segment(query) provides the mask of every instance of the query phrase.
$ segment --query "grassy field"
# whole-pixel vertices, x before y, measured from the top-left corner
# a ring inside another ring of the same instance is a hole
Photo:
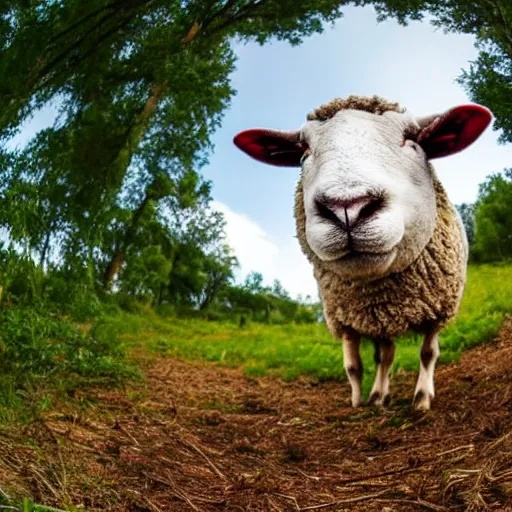
[[[292,380],[301,375],[309,375],[321,379],[344,379],[341,343],[332,339],[324,325],[300,325],[268,326],[254,323],[241,330],[237,325],[171,318],[164,318],[151,314],[144,317],[124,315],[106,319],[95,327],[97,333],[103,338],[118,336],[129,345],[144,346],[163,355],[195,360],[209,361],[232,367],[243,367],[247,375],[259,376],[271,372],[277,373],[286,380]],[[512,266],[470,266],[467,286],[458,319],[444,330],[441,337],[441,362],[455,361],[463,350],[492,339],[502,323],[505,313],[512,311]],[[399,340],[394,369],[416,370],[418,366],[419,338],[409,337]],[[372,344],[366,340],[363,344],[363,359],[367,369],[374,369]]]
[[[324,325],[276,325],[248,324],[243,330],[235,324],[158,316],[154,311],[143,315],[117,314],[103,316],[87,329],[42,310],[18,307],[0,312],[0,423],[29,420],[52,406],[57,397],[73,396],[76,389],[89,386],[114,386],[140,376],[136,367],[140,363],[131,355],[142,352],[191,360],[207,361],[231,367],[242,367],[247,375],[258,376],[274,373],[286,380],[293,380],[304,374],[321,380],[345,378],[340,341],[332,339]],[[470,268],[467,288],[458,320],[443,331],[441,338],[441,362],[455,361],[463,350],[494,338],[506,313],[512,311],[512,266],[476,266]],[[393,369],[417,370],[420,339],[410,338],[400,340]],[[374,365],[371,342],[363,343],[363,360],[367,369],[365,389],[370,385]]]

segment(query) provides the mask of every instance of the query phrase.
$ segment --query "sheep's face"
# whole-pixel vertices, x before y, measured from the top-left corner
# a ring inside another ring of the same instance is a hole
[[[380,115],[354,110],[342,110],[326,121],[309,121],[298,132],[278,132],[266,130],[250,130],[239,134],[234,142],[242,149],[257,159],[276,165],[301,165],[304,207],[306,220],[305,233],[307,244],[316,256],[330,268],[347,279],[373,279],[404,269],[416,258],[432,236],[436,219],[436,203],[430,159],[458,152],[476,140],[491,120],[489,112],[478,106],[462,106],[441,115],[422,119],[415,119],[409,115],[390,111]]]
[[[423,150],[411,138],[418,132],[418,128],[409,117],[393,112],[377,115],[355,110],[343,110],[325,122],[309,121],[301,131],[301,140],[309,147],[303,158],[303,193],[306,218],[306,238],[309,246],[321,260],[334,263],[333,268],[350,278],[373,276],[377,277],[406,266],[416,257],[431,237],[435,224],[435,198],[431,168]]]

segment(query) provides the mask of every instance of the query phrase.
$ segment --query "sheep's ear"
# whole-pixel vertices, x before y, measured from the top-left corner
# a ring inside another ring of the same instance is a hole
[[[234,138],[234,144],[241,150],[256,160],[272,165],[281,166],[300,166],[300,160],[308,146],[300,142],[300,131],[279,131],[263,129],[250,129],[238,133]]]
[[[417,142],[423,149],[429,159],[439,158],[457,153],[465,149],[479,138],[492,120],[492,116],[489,110],[479,105],[463,105],[450,109],[444,113],[417,119],[420,129],[417,138]]]

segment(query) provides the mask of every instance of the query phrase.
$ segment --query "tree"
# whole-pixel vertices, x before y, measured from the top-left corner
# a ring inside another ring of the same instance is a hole
[[[260,272],[251,271],[246,277],[244,283],[242,287],[251,293],[255,294],[259,293],[263,293],[267,291],[267,289],[263,284],[263,276]]]
[[[224,245],[215,253],[208,255],[203,259],[202,270],[204,277],[204,282],[199,299],[199,309],[203,310],[207,308],[216,300],[220,293],[230,282],[234,276],[233,270],[238,264],[237,258],[232,255],[231,250],[228,246]]]
[[[433,25],[441,28],[448,32],[468,34],[475,36],[479,54],[477,60],[470,64],[469,70],[463,71],[458,81],[467,91],[472,101],[485,105],[491,109],[495,117],[494,130],[501,130],[500,143],[512,142],[512,3],[508,0],[486,0],[482,1],[468,0],[356,0],[357,5],[375,5],[380,21],[393,16],[404,25],[413,20],[420,20],[427,14],[431,16]]]
[[[161,245],[147,245],[138,251],[133,251],[128,255],[126,268],[122,274],[119,285],[120,291],[123,294],[129,295],[148,302],[153,302],[158,301],[160,289],[168,283],[171,262],[164,252]]]
[[[224,233],[225,221],[220,213],[210,207],[211,198],[209,183],[203,183],[199,188],[200,192],[195,202],[185,207],[181,204],[167,202],[161,213],[162,218],[160,222],[164,225],[170,236],[171,248],[170,260],[171,264],[168,282],[166,290],[162,290],[160,301],[167,300],[174,304],[205,309],[216,299],[221,289],[228,284],[232,277],[237,261],[227,246]],[[168,210],[172,211],[171,215],[166,214]]]
[[[199,171],[211,149],[210,139],[234,93],[228,81],[234,61],[229,39],[255,40],[262,44],[274,37],[297,44],[306,36],[321,31],[323,22],[332,21],[341,15],[339,3],[333,0],[307,0],[303,2],[267,0],[221,0],[212,2],[167,0],[101,0],[56,2],[12,0],[0,6],[0,22],[4,31],[1,40],[3,73],[0,77],[0,96],[5,107],[0,114],[0,136],[6,141],[19,127],[21,122],[41,106],[53,101],[59,106],[60,117],[55,126],[39,134],[22,155],[15,155],[17,169],[27,162],[22,171],[11,173],[11,191],[22,192],[29,199],[24,206],[25,216],[4,214],[0,222],[10,227],[10,233],[39,253],[41,265],[46,261],[56,238],[66,254],[64,261],[69,265],[78,263],[102,275],[103,289],[109,290],[125,259],[141,222],[167,200],[185,205],[193,203],[202,193],[186,183],[200,182]],[[38,220],[29,230],[29,218]],[[103,261],[104,269],[97,269],[98,261]]]
[[[166,83],[158,71],[166,61],[181,60],[181,53],[192,53],[200,57],[203,52],[221,45],[229,38],[257,41],[262,44],[274,38],[297,44],[306,36],[322,31],[323,22],[332,22],[341,15],[341,2],[332,0],[305,0],[299,3],[292,0],[193,0],[186,2],[175,0],[67,0],[59,2],[11,0],[0,5],[1,44],[3,69],[0,75],[0,98],[4,107],[0,116],[0,128],[13,129],[36,108],[57,94],[65,94],[72,83],[90,91],[98,87],[107,87],[139,78],[139,69],[150,69],[143,78],[152,85],[149,89],[158,97],[166,88]],[[115,60],[116,66],[108,65]]]
[[[27,212],[23,219],[13,205],[15,215],[0,217],[0,221],[12,227],[11,232],[15,238],[30,237],[30,247],[44,247],[40,240],[48,241],[47,233],[65,224],[68,228],[64,236],[70,238],[60,244],[86,259],[97,249],[104,254],[103,234],[113,222],[117,227],[118,238],[106,266],[102,271],[104,286],[107,290],[123,262],[126,251],[132,241],[137,226],[150,204],[169,198],[184,207],[194,202],[208,184],[202,183],[197,171],[206,161],[210,135],[217,126],[232,93],[227,80],[233,60],[230,50],[220,46],[204,60],[193,59],[189,62],[177,61],[166,70],[170,75],[168,92],[155,107],[150,124],[133,140],[133,127],[141,123],[140,114],[147,110],[147,102],[142,93],[138,98],[132,89],[98,91],[92,102],[76,113],[71,113],[64,124],[42,131],[21,154],[12,156],[16,166],[4,167],[3,172],[11,181],[4,193],[21,197],[20,191],[33,194],[32,201],[24,200],[22,210]],[[192,94],[185,85],[198,76],[202,76]],[[77,90],[74,105],[80,105],[81,90]],[[53,214],[51,222],[42,223],[49,213]]]
[[[280,281],[277,279],[275,279],[272,288],[271,293],[275,296],[279,298],[288,299],[290,299],[290,296],[288,292],[284,288]]]
[[[241,314],[249,317],[256,321],[263,321],[267,323],[270,321],[271,298],[267,294],[259,292],[255,289],[244,285],[240,286],[229,286],[223,291],[222,296],[226,308],[234,314]]]
[[[486,181],[480,185],[476,208],[476,240],[473,250],[474,257],[479,261],[502,261],[512,258],[512,168],[508,168],[501,173],[493,174],[487,177]]]
[[[461,216],[468,240],[468,244],[470,247],[474,245],[475,241],[475,203],[464,203],[455,206]]]

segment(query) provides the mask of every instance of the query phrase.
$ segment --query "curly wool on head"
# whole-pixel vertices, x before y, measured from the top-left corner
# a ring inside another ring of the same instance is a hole
[[[308,114],[307,121],[325,121],[331,118],[337,113],[342,110],[350,109],[363,111],[381,116],[384,112],[391,111],[399,113],[404,113],[407,111],[397,103],[390,102],[376,95],[370,98],[355,95],[351,95],[346,98],[336,98],[322,105]]]

